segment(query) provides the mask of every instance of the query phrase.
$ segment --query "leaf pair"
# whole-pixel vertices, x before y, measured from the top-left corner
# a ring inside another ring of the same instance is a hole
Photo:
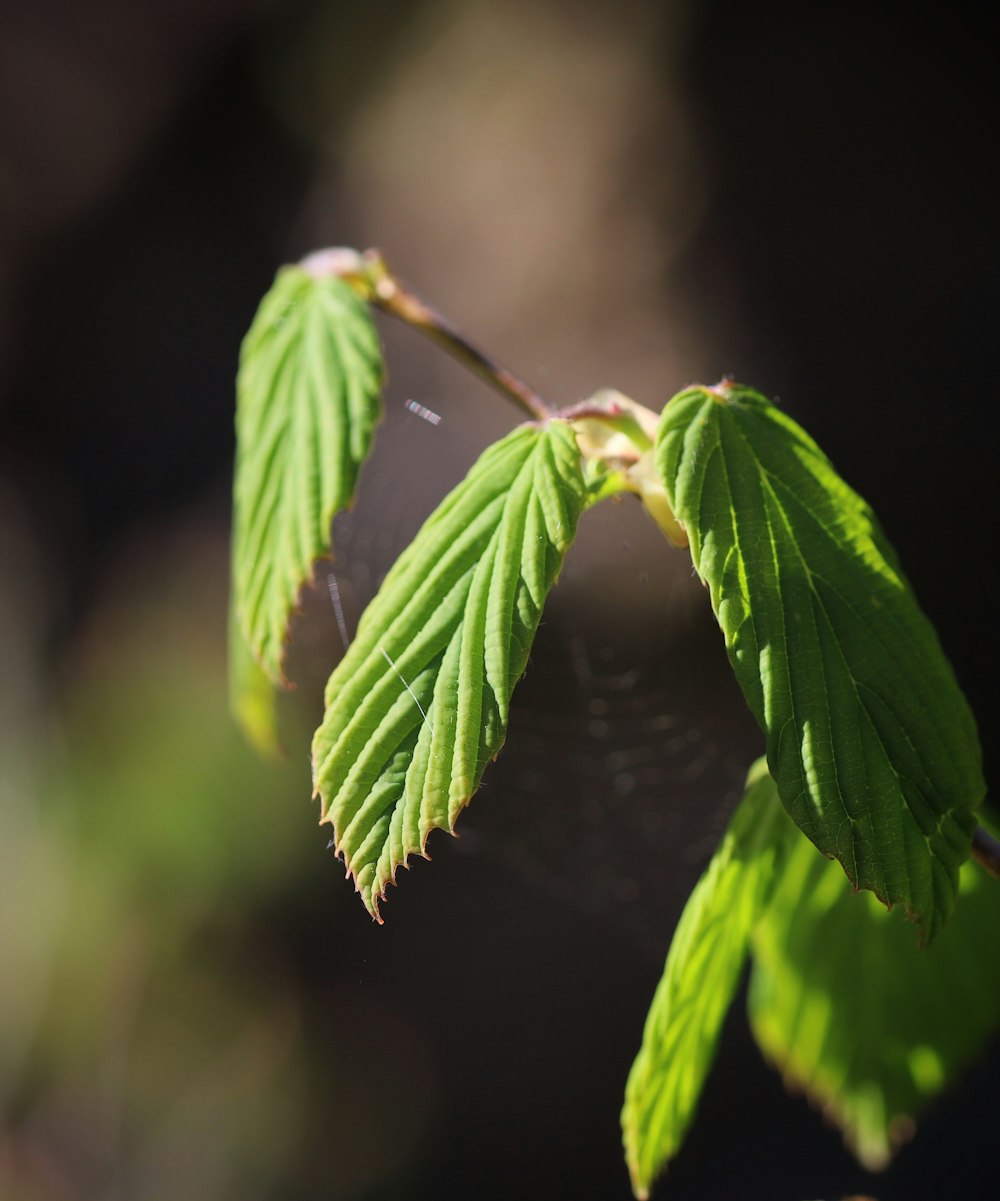
[[[512,689],[524,669],[546,596],[556,578],[587,497],[579,450],[568,423],[557,421],[516,430],[485,453],[463,483],[441,504],[388,576],[327,688],[325,717],[313,741],[314,782],[338,849],[374,917],[388,884],[412,852],[422,854],[431,829],[451,827],[504,740]],[[252,742],[267,752],[278,748],[275,685],[284,683],[283,658],[292,614],[317,558],[330,553],[332,518],[350,503],[378,416],[382,358],[367,306],[344,279],[324,273],[324,261],[316,258],[316,271],[285,267],[263,301],[243,345],[239,370],[230,644],[232,706]]]
[[[718,850],[683,910],[646,1023],[642,1045],[629,1077],[622,1120],[626,1156],[636,1196],[642,1198],[681,1145],[714,1056],[721,1025],[738,986],[747,957],[754,959],[748,1003],[752,1030],[765,1056],[835,1119],[867,1168],[882,1167],[926,1104],[969,1063],[1000,1024],[995,998],[1000,988],[1000,950],[993,935],[1000,917],[1000,895],[971,862],[961,872],[962,901],[947,929],[930,949],[916,949],[910,926],[870,897],[855,895],[839,865],[820,856],[786,816],[763,759],[751,770],[746,793]]]

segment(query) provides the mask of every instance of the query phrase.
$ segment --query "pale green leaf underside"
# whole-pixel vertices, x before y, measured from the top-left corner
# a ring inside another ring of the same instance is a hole
[[[638,1198],[645,1198],[653,1181],[679,1149],[694,1114],[704,1081],[714,1058],[718,1036],[738,983],[747,954],[751,931],[769,897],[792,826],[785,815],[763,760],[751,770],[745,797],[734,814],[722,843],[690,896],[673,937],[662,976],[648,1014],[641,1048],[629,1075],[622,1115],[623,1140],[634,1192]]]
[[[338,277],[316,278],[296,266],[283,268],[262,302],[242,346],[237,384],[237,457],[234,490],[234,539],[232,601],[241,633],[271,680],[280,682],[289,621],[303,586],[311,577],[314,560],[330,552],[331,523],[336,513],[350,504],[378,415],[382,367],[378,340],[366,306]]]
[[[253,655],[236,620],[235,613],[230,610],[228,640],[228,664],[230,709],[247,739],[257,752],[267,758],[278,758],[283,750],[278,727],[277,708],[277,688]]]
[[[694,388],[675,396],[663,412],[656,447],[657,463],[675,512],[688,529],[694,566],[708,587],[739,683],[767,738],[767,759],[783,802],[800,829],[824,852],[836,857],[857,887],[873,890],[884,902],[904,904],[930,940],[953,907],[960,864],[968,857],[974,811],[985,792],[974,720],[936,639],[867,504],[843,482],[813,440],[763,396],[735,384],[712,389]]]
[[[798,838],[767,912],[753,935],[754,966],[749,997],[750,1021],[759,1045],[792,1085],[804,1090],[840,1124],[862,1162],[872,1170],[883,1166],[929,1100],[973,1060],[1000,1025],[1000,946],[995,935],[1000,922],[1000,888],[970,861],[961,869],[959,902],[948,925],[929,949],[916,949],[911,930],[898,911],[890,913],[869,896],[856,896],[837,865],[821,858],[804,838]]]
[[[544,428],[523,426],[486,450],[462,483],[443,501],[393,568],[359,624],[357,636],[327,684],[325,717],[313,741],[313,774],[324,820],[333,824],[337,852],[342,855],[366,906],[376,916],[386,888],[411,854],[422,854],[432,829],[452,829],[457,816],[476,790],[488,761],[497,755],[505,737],[510,696],[525,667],[545,599],[559,572],[585,502],[585,486],[574,436],[565,422],[553,421]]]

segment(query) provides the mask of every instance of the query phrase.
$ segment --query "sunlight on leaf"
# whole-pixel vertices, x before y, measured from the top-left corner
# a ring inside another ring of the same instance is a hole
[[[722,843],[690,896],[673,937],[662,976],[648,1013],[641,1049],[630,1072],[622,1116],[623,1138],[633,1189],[637,1198],[646,1198],[653,1181],[679,1149],[691,1121],[714,1056],[719,1033],[737,987],[748,951],[751,931],[770,895],[790,833],[795,834],[782,809],[763,759],[750,770],[745,797],[734,814]]]
[[[809,842],[799,837],[766,914],[752,936],[754,965],[749,998],[750,1021],[757,1041],[791,1086],[802,1089],[838,1123],[863,1164],[870,1169],[883,1168],[900,1142],[909,1137],[924,1106],[972,1062],[1000,1027],[1000,946],[995,938],[1000,921],[1000,887],[971,861],[961,869],[959,902],[948,925],[930,948],[918,950],[901,912],[889,912],[868,895],[856,895],[837,865],[817,855]]]
[[[290,617],[317,558],[330,553],[331,523],[336,513],[350,504],[378,415],[382,366],[377,336],[365,304],[336,276],[317,278],[298,267],[285,267],[262,302],[242,348],[237,386],[237,458],[234,488],[234,539],[232,605],[243,637],[271,681],[283,682],[282,664]],[[234,665],[234,690],[237,712],[261,697],[261,687],[241,701],[238,688],[250,678]]]
[[[322,802],[322,820],[333,824],[337,854],[342,855],[366,906],[377,918],[379,902],[410,854],[422,854],[432,829],[453,830],[456,819],[477,788],[488,761],[499,753],[506,733],[510,695],[525,668],[544,602],[558,575],[587,497],[578,450],[570,428],[555,420],[545,427],[523,426],[486,450],[462,483],[441,504],[397,562],[363,616],[356,637],[327,684],[325,717],[312,742],[314,783]]]
[[[975,810],[985,792],[974,720],[938,643],[868,505],[844,483],[810,437],[763,396],[737,384],[692,388],[676,396],[663,411],[655,455],[674,511],[688,529],[694,566],[707,585],[738,681],[767,738],[767,759],[785,807],[805,834],[824,852],[838,858],[852,882],[890,904],[899,902],[919,921],[924,941],[932,939],[954,906],[960,865],[968,857]]]

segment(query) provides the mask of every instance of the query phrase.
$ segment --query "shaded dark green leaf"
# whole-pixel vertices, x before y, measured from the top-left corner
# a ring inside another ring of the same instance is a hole
[[[871,1169],[883,1167],[929,1101],[973,1061],[1000,1026],[1000,942],[1000,886],[970,860],[961,870],[959,900],[952,918],[931,947],[919,951],[900,911],[888,912],[869,895],[855,895],[839,866],[817,855],[809,842],[798,836],[766,914],[756,927],[752,940],[754,965],[749,996],[750,1021],[760,1046],[792,1086],[803,1089],[842,1129],[863,1164]]]

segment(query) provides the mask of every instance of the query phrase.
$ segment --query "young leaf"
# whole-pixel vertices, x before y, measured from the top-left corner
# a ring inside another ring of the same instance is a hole
[[[674,511],[687,528],[694,566],[707,585],[738,681],[767,738],[767,760],[789,814],[820,850],[839,859],[852,883],[890,904],[900,901],[921,926],[924,941],[930,941],[953,907],[960,864],[968,857],[974,812],[985,792],[974,720],[937,641],[869,507],[844,483],[810,437],[759,393],[726,383],[716,388],[693,388],[674,397],[662,414],[655,455]]]
[[[751,932],[769,898],[789,835],[795,833],[782,808],[763,759],[750,770],[745,797],[734,814],[723,841],[688,900],[671,943],[663,975],[655,993],[645,1025],[642,1045],[629,1076],[622,1115],[623,1140],[635,1197],[646,1198],[653,1181],[679,1149],[694,1114],[704,1081],[713,1061],[719,1032],[737,987],[748,950]]]
[[[277,688],[254,657],[237,623],[235,613],[231,608],[229,616],[228,641],[229,708],[252,747],[264,758],[276,759],[281,756],[282,746],[278,728],[277,709]]]
[[[357,637],[327,683],[325,717],[313,741],[313,777],[324,820],[334,826],[335,843],[368,909],[376,917],[387,886],[412,853],[423,854],[428,836],[436,827],[453,831],[455,820],[478,786],[487,762],[497,755],[505,737],[510,696],[525,667],[544,601],[558,574],[585,502],[585,487],[575,438],[565,422],[553,421],[545,427],[523,426],[486,450],[464,481],[441,503],[390,572],[360,622]]]
[[[885,1166],[897,1144],[912,1132],[914,1121],[931,1097],[954,1080],[1000,1026],[1000,947],[995,936],[1000,920],[1000,889],[971,860],[961,870],[959,903],[947,927],[929,949],[916,950],[908,925],[868,896],[855,896],[838,866],[818,856],[809,842],[799,836],[767,912],[752,936],[754,965],[749,996],[750,1021],[758,1043],[791,1084],[801,1088],[840,1124],[862,1163],[871,1170]]]
[[[283,682],[282,662],[289,621],[302,587],[310,578],[315,559],[329,553],[332,517],[350,503],[378,416],[382,368],[378,339],[365,304],[336,276],[317,277],[299,267],[283,267],[261,304],[242,346],[237,384],[237,457],[234,490],[234,540],[232,602],[240,631],[271,681]]]

